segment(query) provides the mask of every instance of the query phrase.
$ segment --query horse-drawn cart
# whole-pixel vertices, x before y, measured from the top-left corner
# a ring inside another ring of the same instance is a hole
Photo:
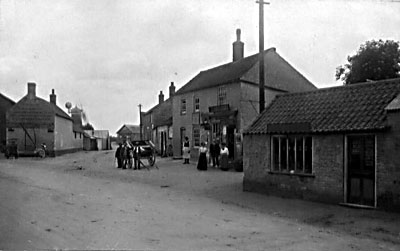
[[[149,140],[133,140],[135,141],[131,141],[131,143],[134,149],[135,157],[138,158],[140,164],[146,167],[142,161],[142,159],[146,159],[148,163],[149,166],[153,166],[155,165],[157,169],[158,168],[155,164],[156,160],[156,152],[155,145]]]

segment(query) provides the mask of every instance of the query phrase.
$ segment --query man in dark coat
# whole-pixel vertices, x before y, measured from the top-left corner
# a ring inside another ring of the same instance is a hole
[[[122,166],[122,155],[121,157],[122,151],[121,153],[122,149],[122,145],[120,142],[119,145],[116,150],[115,155],[116,160],[117,158],[117,168],[121,168]]]
[[[210,146],[210,153],[212,161],[213,167],[217,167],[218,169],[219,163],[220,148],[218,143],[215,139]]]

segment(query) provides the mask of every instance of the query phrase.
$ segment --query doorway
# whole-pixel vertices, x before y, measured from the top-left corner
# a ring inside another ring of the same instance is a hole
[[[346,182],[347,194],[347,203],[375,207],[375,170],[376,166],[375,151],[375,135],[360,135],[358,136],[347,136],[347,178]]]
[[[183,153],[183,145],[184,139],[186,135],[186,130],[183,126],[181,129],[180,127],[180,154],[182,157]]]

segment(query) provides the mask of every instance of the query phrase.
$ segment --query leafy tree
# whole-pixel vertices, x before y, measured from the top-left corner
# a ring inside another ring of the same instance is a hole
[[[361,45],[356,55],[347,57],[348,63],[340,66],[336,68],[336,80],[342,80],[345,85],[354,83],[365,82],[368,80],[380,80],[400,77],[400,54],[399,43],[392,40],[385,40],[387,41],[379,40],[380,41],[371,40]]]
[[[87,123],[81,127],[85,130],[94,130],[94,127],[89,123]]]

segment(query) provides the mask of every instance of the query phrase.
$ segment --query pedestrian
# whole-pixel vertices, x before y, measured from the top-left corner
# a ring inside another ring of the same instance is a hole
[[[130,170],[132,168],[133,164],[133,159],[134,155],[133,151],[133,147],[128,141],[127,146],[127,166]]]
[[[219,162],[220,148],[218,143],[215,139],[210,146],[210,153],[213,167],[218,168],[219,166]]]
[[[129,154],[128,152],[129,150],[127,142],[125,141],[123,145],[121,150],[122,160],[122,169],[126,169],[128,167],[129,159]]]
[[[141,149],[139,145],[136,145],[134,149],[134,170],[138,170],[142,169],[140,167],[141,159],[140,161],[141,157]]]
[[[190,148],[189,139],[186,135],[185,138],[183,145],[183,155],[184,163],[182,164],[189,164],[190,154]]]
[[[207,154],[208,150],[204,142],[202,142],[200,147],[199,150],[199,157],[197,167],[198,170],[203,171],[207,170]]]
[[[115,157],[117,162],[117,168],[121,168],[122,166],[121,149],[122,151],[122,143],[119,143],[115,153]]]
[[[221,146],[220,154],[220,158],[221,170],[226,171],[229,169],[228,164],[228,160],[229,152],[228,148],[227,148],[225,143],[222,143]]]

